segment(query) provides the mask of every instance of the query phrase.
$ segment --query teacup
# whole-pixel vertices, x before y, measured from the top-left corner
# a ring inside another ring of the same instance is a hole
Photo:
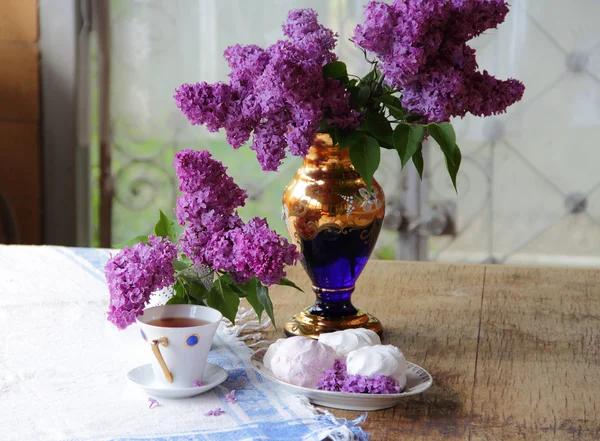
[[[222,318],[222,313],[212,308],[195,305],[183,304],[179,305],[166,305],[148,308],[137,319],[142,336],[149,346],[153,354],[152,363],[155,381],[167,387],[192,387],[202,381],[208,355],[215,333]]]

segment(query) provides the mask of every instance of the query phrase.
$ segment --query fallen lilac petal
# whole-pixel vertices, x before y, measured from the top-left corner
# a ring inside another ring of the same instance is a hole
[[[151,408],[156,407],[160,406],[160,403],[156,400],[152,398],[148,398],[149,405],[149,409],[153,409]]]
[[[228,394],[225,395],[225,398],[228,403],[234,404],[238,401],[237,400],[235,397],[235,390],[231,390]]]
[[[203,415],[208,416],[219,416],[224,413],[226,412],[220,408],[215,408],[217,409],[210,410]]]
[[[197,381],[193,383],[193,386],[196,387],[203,387],[204,385],[201,381]]]

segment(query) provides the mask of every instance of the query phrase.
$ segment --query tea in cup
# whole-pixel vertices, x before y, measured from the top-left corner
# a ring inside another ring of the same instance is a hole
[[[215,334],[222,317],[220,312],[212,308],[195,305],[182,304],[178,305],[166,305],[148,308],[137,319],[142,336],[149,346],[153,354],[152,365],[155,381],[167,387],[179,388],[184,387],[192,387],[202,381],[208,355]]]

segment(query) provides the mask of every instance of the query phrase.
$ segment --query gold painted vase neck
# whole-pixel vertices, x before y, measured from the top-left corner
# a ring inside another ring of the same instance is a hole
[[[303,165],[299,171],[299,173],[317,180],[322,179],[340,179],[340,172],[344,171],[353,176],[346,176],[346,178],[355,178],[359,177],[358,172],[356,172],[349,157],[349,153],[348,149],[339,150],[338,145],[334,145],[329,134],[317,134],[314,144],[310,148],[304,160]]]

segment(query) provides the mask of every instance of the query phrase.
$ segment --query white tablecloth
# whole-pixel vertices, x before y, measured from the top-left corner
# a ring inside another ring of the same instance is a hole
[[[248,361],[251,351],[222,324],[208,360],[224,367],[230,375],[226,382],[212,391],[191,399],[177,400],[158,399],[161,406],[149,408],[148,396],[125,380],[127,371],[149,361],[150,355],[135,326],[120,332],[106,320],[108,293],[102,269],[111,251],[52,247],[0,246],[0,441],[54,440],[136,440],[147,439],[176,441],[191,440],[319,440],[329,436],[337,440],[367,438],[358,426],[317,412],[300,397],[281,395],[272,384],[267,383],[251,369]],[[230,389],[237,390],[237,404],[230,404],[224,398]],[[227,412],[219,417],[203,415],[218,406]]]

